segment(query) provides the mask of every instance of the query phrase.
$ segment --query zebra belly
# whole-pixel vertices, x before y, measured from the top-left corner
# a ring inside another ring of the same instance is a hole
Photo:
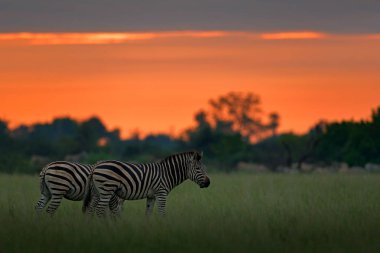
[[[64,197],[69,200],[75,201],[79,201],[83,200],[84,194],[84,193],[79,194],[72,191],[70,192],[68,192]]]
[[[123,187],[124,188],[120,189],[116,192],[117,196],[123,199],[128,200],[135,200],[144,199],[148,197],[148,192],[150,192],[150,190],[140,190],[134,191],[130,189],[126,189]]]

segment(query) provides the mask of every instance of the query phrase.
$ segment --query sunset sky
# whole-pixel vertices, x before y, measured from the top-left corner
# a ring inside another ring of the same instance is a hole
[[[0,2],[0,118],[9,121],[11,128],[23,123],[46,122],[58,116],[70,116],[76,119],[85,119],[93,115],[101,117],[109,128],[119,127],[125,137],[138,128],[142,133],[159,132],[179,134],[183,129],[193,125],[193,115],[200,109],[207,109],[207,101],[231,91],[252,92],[261,96],[264,115],[276,110],[281,116],[280,131],[304,132],[320,119],[335,120],[368,118],[372,109],[380,105],[380,3],[374,0],[352,1],[210,1],[110,1],[104,6],[102,1],[34,1],[19,0]]]

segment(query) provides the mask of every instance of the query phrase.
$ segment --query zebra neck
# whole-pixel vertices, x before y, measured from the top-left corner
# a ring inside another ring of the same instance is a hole
[[[167,183],[167,188],[171,189],[180,184],[187,179],[188,179],[187,174],[187,167],[184,162],[180,162],[173,160],[169,160],[162,163],[162,175]]]

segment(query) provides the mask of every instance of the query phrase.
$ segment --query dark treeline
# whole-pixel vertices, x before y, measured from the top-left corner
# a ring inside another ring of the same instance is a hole
[[[112,159],[143,162],[157,160],[169,154],[194,149],[203,150],[208,163],[213,170],[234,171],[240,163],[247,163],[262,164],[274,171],[281,167],[295,167],[300,169],[304,163],[328,166],[334,163],[345,163],[351,166],[363,166],[368,163],[380,164],[380,107],[373,111],[370,119],[357,122],[353,121],[335,122],[329,123],[321,121],[313,127],[308,133],[301,135],[290,133],[276,133],[281,119],[276,112],[266,114],[262,111],[259,97],[250,93],[246,94],[231,92],[214,100],[210,100],[209,108],[199,111],[195,116],[196,125],[183,132],[180,137],[175,138],[166,134],[148,135],[141,139],[138,133],[127,139],[121,139],[119,129],[108,130],[100,119],[95,117],[80,122],[67,117],[56,119],[49,123],[40,123],[28,126],[23,125],[11,130],[6,121],[0,120],[0,172],[35,173],[40,171],[41,167],[51,161],[58,160],[78,161],[86,163],[94,163],[99,160]]]

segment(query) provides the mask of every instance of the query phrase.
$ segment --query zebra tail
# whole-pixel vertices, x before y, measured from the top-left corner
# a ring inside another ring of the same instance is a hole
[[[40,190],[41,194],[45,195],[46,196],[50,194],[50,191],[46,184],[45,179],[46,169],[47,171],[48,166],[44,167],[40,173]]]
[[[82,212],[85,213],[87,210],[91,201],[92,194],[92,190],[94,186],[93,187],[92,176],[93,174],[91,173],[88,178],[86,182],[85,192],[83,200]]]

